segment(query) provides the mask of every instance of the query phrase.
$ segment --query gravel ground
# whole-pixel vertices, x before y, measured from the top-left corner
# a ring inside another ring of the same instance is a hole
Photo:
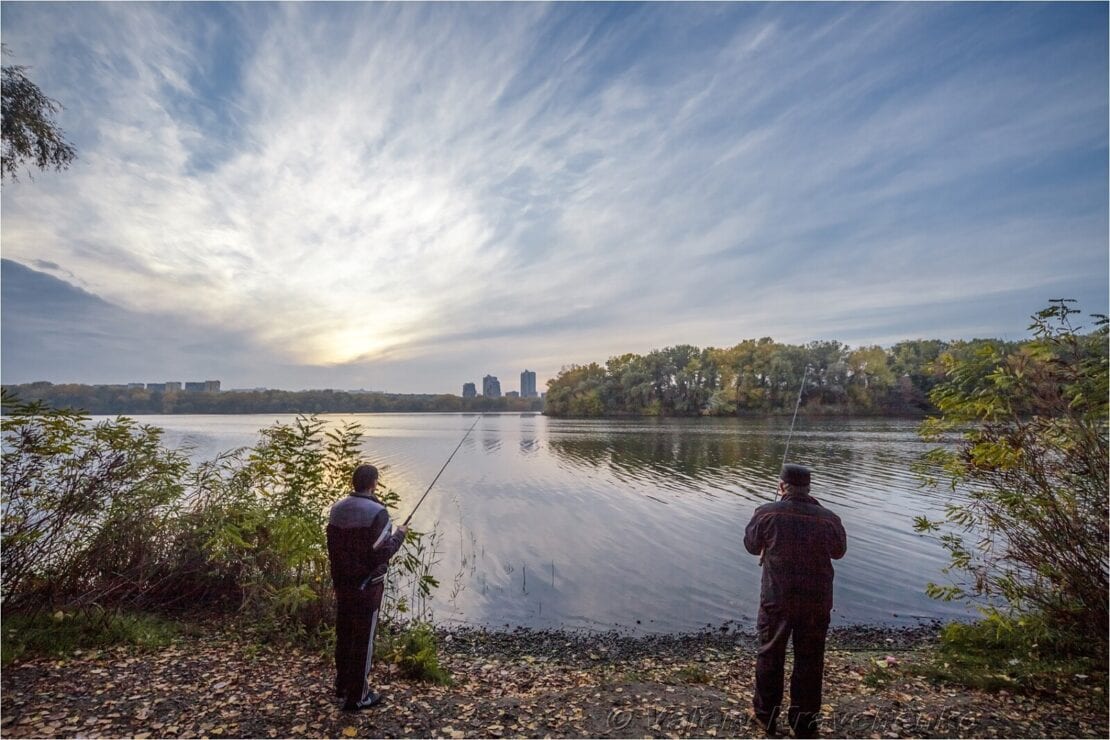
[[[209,635],[185,638],[169,648],[141,654],[125,649],[80,654],[63,660],[38,658],[16,663],[3,672],[2,737],[506,737],[707,737],[764,736],[748,723],[754,661],[754,638],[748,634],[721,630],[689,635],[642,636],[531,630],[495,631],[469,629],[440,632],[442,662],[454,679],[451,686],[433,686],[401,679],[392,666],[376,666],[372,678],[387,700],[382,706],[358,714],[344,713],[330,694],[333,674],[326,658],[297,648],[257,645],[215,628]],[[856,627],[831,630],[825,672],[824,735],[853,737],[1108,737],[1104,692],[1094,703],[1089,699],[1106,687],[1088,687],[1082,704],[1071,697],[1026,696],[934,684],[904,669],[927,656],[936,639],[936,626],[907,629]]]

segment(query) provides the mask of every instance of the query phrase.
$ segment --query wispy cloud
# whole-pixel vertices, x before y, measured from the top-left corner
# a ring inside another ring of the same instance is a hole
[[[48,92],[66,103],[63,120],[82,156],[71,171],[4,188],[3,254],[27,264],[43,259],[78,277],[80,286],[132,312],[180,315],[266,348],[269,365],[253,372],[281,385],[280,367],[317,367],[321,379],[410,390],[449,390],[490,370],[511,376],[526,364],[550,376],[560,364],[680,342],[721,345],[764,334],[795,342],[828,336],[861,343],[922,334],[942,336],[1013,332],[1046,299],[1066,292],[1098,310],[1107,302],[1107,50],[1104,6],[443,5],[305,4],[266,5],[5,4],[4,41]],[[306,384],[299,369],[284,382]]]

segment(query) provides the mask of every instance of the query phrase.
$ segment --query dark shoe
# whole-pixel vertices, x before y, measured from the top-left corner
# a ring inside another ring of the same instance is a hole
[[[794,737],[800,740],[820,737],[820,728],[818,718],[812,713],[792,718],[789,723]]]
[[[765,732],[768,737],[778,737],[779,733],[776,720],[771,718],[755,714],[751,714],[750,718],[752,722]]]
[[[382,698],[380,694],[372,690],[368,690],[361,700],[356,702],[346,701],[342,707],[344,711],[358,711],[370,708],[380,703]]]

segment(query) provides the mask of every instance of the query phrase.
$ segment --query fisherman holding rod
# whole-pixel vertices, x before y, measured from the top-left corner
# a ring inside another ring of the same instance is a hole
[[[369,708],[381,701],[381,696],[369,687],[367,680],[372,664],[373,646],[389,560],[403,544],[407,531],[404,525],[393,528],[387,509],[374,495],[379,475],[376,466],[365,464],[357,467],[353,475],[353,492],[332,506],[327,527],[327,544],[337,609],[335,658],[337,675],[335,686],[337,696],[344,699],[343,710],[354,711]]]
[[[335,693],[344,700],[343,710],[357,711],[374,706],[381,701],[381,695],[370,688],[367,679],[372,665],[373,647],[389,561],[404,543],[409,521],[480,419],[480,416],[468,430],[403,523],[394,529],[386,507],[374,494],[379,478],[378,468],[368,464],[358,466],[352,476],[353,492],[331,507],[327,529],[327,546],[337,608],[335,657],[336,669]]]
[[[758,555],[763,566],[757,628],[759,643],[755,669],[754,720],[770,735],[777,735],[777,720],[782,708],[785,658],[788,641],[793,638],[794,660],[787,720],[795,738],[817,737],[822,690],[825,642],[832,604],[834,571],[830,560],[842,558],[846,551],[846,534],[839,517],[810,496],[811,470],[801,465],[787,464],[785,451],[778,486],[780,500],[758,507],[745,531],[744,545],[751,554]],[[795,418],[805,382],[804,375],[795,410]],[[793,419],[787,449],[793,432]]]

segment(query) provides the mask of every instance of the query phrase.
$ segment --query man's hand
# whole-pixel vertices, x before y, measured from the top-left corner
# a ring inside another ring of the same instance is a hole
[[[400,533],[403,537],[407,535],[408,528],[403,525],[399,525],[395,528],[395,532]]]

